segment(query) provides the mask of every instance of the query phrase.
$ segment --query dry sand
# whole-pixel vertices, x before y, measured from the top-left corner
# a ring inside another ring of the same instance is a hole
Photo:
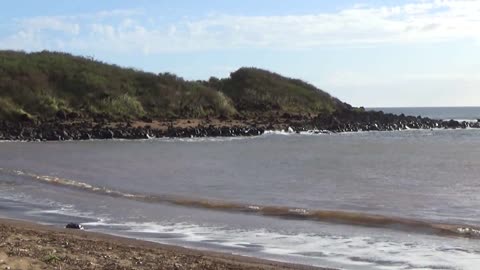
[[[321,269],[313,267],[281,263],[247,257],[224,254],[215,252],[201,251],[131,239],[77,230],[62,229],[21,221],[5,219],[0,219],[0,269],[29,269],[33,270],[48,269],[107,269],[111,270],[120,269],[214,269],[218,270],[225,269]]]

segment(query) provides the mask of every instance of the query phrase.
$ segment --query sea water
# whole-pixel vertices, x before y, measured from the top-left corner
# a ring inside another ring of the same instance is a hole
[[[480,269],[480,236],[476,231],[480,226],[480,130],[467,129],[463,130],[418,130],[329,134],[293,134],[288,132],[272,132],[253,138],[160,139],[131,141],[9,142],[0,143],[0,215],[60,226],[70,222],[80,222],[89,230],[177,245],[290,262],[347,269]],[[445,108],[416,109],[406,108],[405,114],[421,114],[438,119],[476,119],[480,117],[480,109],[468,108],[469,112],[447,113]],[[397,107],[393,112],[402,113]]]

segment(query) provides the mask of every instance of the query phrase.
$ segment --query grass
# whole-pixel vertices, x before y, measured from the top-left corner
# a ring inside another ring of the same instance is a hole
[[[123,95],[112,97],[108,97],[102,100],[101,101],[98,110],[99,112],[103,112],[118,117],[132,117],[137,118],[146,115],[142,105],[136,98],[131,96],[128,94],[123,94]]]
[[[264,70],[252,68],[242,68],[232,73],[229,78],[221,79],[212,78],[207,81],[188,81],[174,74],[168,73],[155,74],[109,64],[87,58],[64,53],[47,51],[32,53],[13,51],[0,51],[0,119],[9,120],[24,116],[41,120],[53,118],[58,111],[74,112],[85,117],[94,117],[99,114],[108,116],[113,119],[136,119],[147,117],[155,119],[179,118],[230,117],[237,115],[265,114],[273,111],[306,114],[330,113],[336,110],[343,108],[344,104],[327,93],[303,81],[292,79]]]
[[[61,258],[52,253],[47,255],[43,258],[43,262],[47,263],[48,264],[53,264],[61,260]]]
[[[284,77],[278,74],[264,70],[253,68],[242,68],[231,74],[230,78],[221,81],[221,90],[231,97],[234,101],[242,110],[251,111],[279,111],[293,113],[330,113],[343,106],[342,102],[323,91],[303,81]]]

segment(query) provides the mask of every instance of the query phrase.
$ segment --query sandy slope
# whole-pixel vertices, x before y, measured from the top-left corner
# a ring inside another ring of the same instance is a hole
[[[0,269],[29,269],[33,270],[48,269],[148,269],[284,269],[319,269],[312,267],[286,264],[244,257],[204,251],[200,251],[130,239],[83,231],[61,229],[20,221],[0,219]]]

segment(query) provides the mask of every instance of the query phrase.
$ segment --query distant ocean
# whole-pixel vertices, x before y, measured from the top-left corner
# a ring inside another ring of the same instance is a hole
[[[325,134],[297,134],[285,132],[269,132],[259,137],[231,138],[212,138],[44,142],[0,142],[0,216],[30,220],[61,227],[70,222],[80,222],[88,230],[189,247],[213,250],[269,259],[349,270],[402,270],[423,269],[480,270],[480,129],[459,129],[455,130],[431,129],[398,131]],[[442,119],[474,120],[480,118],[480,107],[470,108],[375,108],[388,112]]]
[[[380,111],[384,111],[385,113],[402,114],[414,116],[419,116],[442,120],[448,120],[452,119],[457,120],[464,120],[471,121],[475,120],[480,119],[480,107],[380,107],[375,108],[368,108],[368,110]]]

